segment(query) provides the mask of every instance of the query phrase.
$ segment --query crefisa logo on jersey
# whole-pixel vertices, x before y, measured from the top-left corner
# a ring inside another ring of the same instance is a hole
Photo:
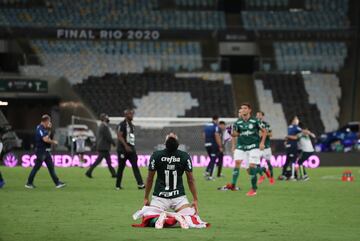
[[[246,130],[248,131],[241,132],[240,135],[243,136],[249,136],[253,134],[253,131],[252,131]]]
[[[161,160],[163,162],[168,162],[169,164],[177,162],[180,162],[180,157],[170,156],[172,157],[162,157]]]

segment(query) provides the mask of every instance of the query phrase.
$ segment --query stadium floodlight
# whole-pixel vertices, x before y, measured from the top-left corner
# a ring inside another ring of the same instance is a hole
[[[0,106],[8,106],[8,102],[6,101],[0,101]]]

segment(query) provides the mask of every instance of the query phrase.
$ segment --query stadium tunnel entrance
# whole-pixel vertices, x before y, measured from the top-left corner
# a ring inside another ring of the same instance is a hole
[[[59,122],[59,104],[60,98],[56,96],[50,95],[38,95],[32,95],[18,96],[20,95],[9,96],[5,98],[1,98],[1,100],[8,103],[6,106],[2,106],[1,109],[5,117],[11,125],[13,130],[17,133],[18,137],[23,140],[23,148],[26,150],[32,149],[31,144],[33,141],[33,134],[35,127],[39,122],[40,117],[45,113],[51,114],[52,118],[53,126],[57,126]]]

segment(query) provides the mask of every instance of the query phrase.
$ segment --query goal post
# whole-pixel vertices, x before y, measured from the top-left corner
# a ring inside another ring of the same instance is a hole
[[[205,151],[204,145],[203,130],[204,125],[212,120],[212,118],[184,118],[180,117],[176,118],[171,118],[163,117],[165,118],[153,117],[135,117],[133,121],[135,126],[136,146],[138,151],[146,153],[151,152],[162,147],[166,136],[168,133],[173,132],[178,135],[180,144],[182,149],[196,153],[204,153]],[[112,126],[117,124],[124,120],[124,117],[110,117],[110,123]],[[220,118],[221,121],[225,121],[227,127],[236,121],[236,118]]]

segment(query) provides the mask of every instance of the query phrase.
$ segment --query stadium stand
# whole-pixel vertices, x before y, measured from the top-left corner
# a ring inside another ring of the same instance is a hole
[[[281,103],[276,103],[273,98],[272,91],[268,89],[265,89],[262,80],[256,79],[255,82],[255,86],[257,97],[259,104],[259,109],[265,112],[266,121],[270,123],[271,125],[274,140],[275,139],[282,139],[288,134],[286,133],[287,123],[286,118]]]
[[[250,30],[313,30],[315,29],[322,30],[344,29],[349,27],[350,25],[349,19],[347,15],[348,9],[348,0],[335,0],[337,1],[329,0],[324,1],[322,0],[305,0],[303,9],[281,9],[278,11],[263,11],[270,7],[287,7],[288,1],[277,0],[255,1],[248,0],[246,6],[249,6],[248,10],[241,12],[244,28]]]
[[[113,28],[161,29],[201,29],[208,30],[225,28],[225,16],[224,12],[211,10],[185,11],[180,11],[169,9],[159,10],[159,0],[131,0],[119,1],[113,0],[109,1],[81,0],[74,1],[70,0],[59,1],[55,0],[46,0],[44,5],[26,8],[9,7],[0,9],[0,26],[35,27],[62,27]],[[193,1],[187,1],[192,3]]]
[[[133,101],[137,115],[137,116],[142,117],[170,117],[185,116],[185,112],[193,107],[198,107],[199,105],[197,99],[192,99],[190,92],[172,91],[174,92],[167,91],[159,92],[150,92],[145,96],[141,98],[134,98]]]
[[[349,0],[305,0],[305,8],[306,10],[321,11],[336,11],[344,13],[347,13],[349,9]]]
[[[340,111],[339,102],[341,95],[341,90],[339,80],[337,76],[333,74],[303,74],[304,82],[306,91],[309,95],[309,103],[317,105],[320,111],[321,119],[324,124],[325,130],[327,132],[333,131],[339,128],[339,124],[338,120]]]
[[[34,50],[40,59],[42,66],[36,65],[29,65],[20,67],[20,71],[26,75],[39,75],[46,76],[65,77],[72,83],[77,83],[90,76],[101,76],[107,73],[141,73],[145,71],[179,71],[183,70],[192,71],[202,69],[201,47],[199,42],[182,42],[178,41],[170,42],[145,42],[135,41],[131,42],[123,41],[61,41],[39,40],[32,40],[31,42]]]
[[[299,116],[300,120],[301,121],[317,134],[324,132],[324,126],[320,116],[320,112],[317,105],[310,103],[309,99],[309,95],[306,90],[303,78],[301,74],[293,74],[271,73],[265,73],[261,74],[256,74],[255,79],[262,81],[265,90],[271,90],[274,102],[277,103],[281,103],[283,110],[285,114],[286,118],[290,118],[295,115]]]
[[[273,44],[275,52],[275,57],[278,70],[283,71],[299,71],[306,70],[315,71],[338,72],[344,65],[347,54],[347,48],[345,42],[276,42]]]
[[[288,7],[289,4],[289,0],[246,0],[245,3],[246,9],[262,9],[273,8],[277,8]]]
[[[234,112],[234,103],[231,84],[227,84],[222,80],[206,80],[200,77],[181,77],[177,78],[174,74],[156,73],[145,73],[141,74],[108,74],[101,77],[90,77],[83,82],[75,85],[75,89],[86,103],[92,108],[95,113],[105,112],[112,116],[121,116],[124,109],[131,107],[142,111],[138,111],[141,116],[156,117],[172,116],[181,117],[208,117],[217,114],[223,117],[232,117]],[[175,103],[174,100],[182,100]],[[141,105],[145,102],[145,106]]]
[[[194,8],[200,7],[203,8],[212,7],[216,7],[218,1],[214,0],[175,0],[176,6],[184,6]]]
[[[306,29],[304,30],[320,29],[324,30],[341,29],[347,28],[349,25],[349,23],[346,15],[342,13],[336,14],[332,12],[322,12],[302,11],[298,12],[280,11],[275,12],[255,11],[242,11],[242,19],[244,24],[244,28],[250,30],[299,30]]]
[[[314,73],[312,74],[304,74],[295,76],[291,75],[273,74],[258,75],[259,79],[255,79],[256,94],[259,102],[259,106],[261,110],[273,110],[265,114],[266,118],[272,125],[274,132],[274,138],[280,139],[286,135],[286,120],[285,116],[290,117],[289,114],[299,113],[301,118],[307,116],[306,124],[317,122],[315,115],[317,111],[315,105],[320,113],[320,117],[326,132],[334,131],[339,128],[339,124],[338,120],[340,111],[339,102],[341,95],[341,90],[338,77],[334,74],[326,74]],[[296,92],[297,88],[303,89],[301,83],[302,79],[306,91],[305,98],[300,98]],[[291,98],[290,104],[281,105],[285,103],[287,98]],[[318,128],[322,125],[313,125],[313,127]],[[286,83],[290,81],[295,81],[298,83]],[[289,106],[292,102],[293,106]],[[300,110],[295,106],[299,106]],[[273,95],[277,96],[274,99]]]

